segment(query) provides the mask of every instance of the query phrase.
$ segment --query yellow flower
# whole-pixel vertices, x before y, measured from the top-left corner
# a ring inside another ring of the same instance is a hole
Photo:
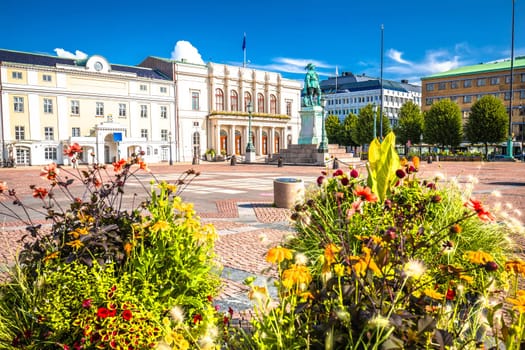
[[[511,261],[507,261],[505,264],[505,270],[512,273],[516,274],[520,274],[525,276],[525,264],[523,261],[519,260],[513,260]]]
[[[467,251],[466,254],[469,261],[474,264],[480,264],[484,265],[488,262],[494,261],[493,257],[489,254],[481,251]]]
[[[345,267],[341,264],[335,264],[334,266],[334,270],[335,274],[339,277],[342,277],[344,274]]]
[[[412,157],[412,162],[415,169],[418,170],[420,165],[420,161],[419,157],[415,156]]]
[[[124,246],[124,250],[127,256],[129,256],[133,247],[133,245],[131,243],[127,242]]]
[[[438,300],[442,300],[444,297],[444,295],[430,288],[428,288],[423,291],[423,292],[425,295],[433,299]]]
[[[294,286],[300,286],[304,284],[307,285],[311,283],[312,277],[309,270],[306,266],[300,265],[292,264],[289,269],[285,270],[282,275],[282,283],[284,287],[290,289]]]
[[[254,286],[253,285],[251,289],[248,293],[248,298],[251,300],[255,300],[261,302],[269,298],[268,293],[266,287]]]
[[[77,213],[77,217],[80,222],[86,224],[86,223],[89,224],[94,222],[94,218],[91,216],[86,214],[82,211],[80,211]]]
[[[54,259],[58,258],[59,254],[58,252],[53,252],[44,257],[43,261],[45,262],[43,263],[46,263],[51,260]]]
[[[341,248],[332,243],[331,243],[326,246],[324,251],[325,263],[328,265],[332,265],[336,260],[336,254],[340,252]]]
[[[517,310],[520,314],[525,313],[525,291],[523,290],[519,290],[518,289],[516,297],[518,298],[507,298],[507,301],[514,305],[513,309]]]
[[[66,243],[68,245],[76,249],[82,248],[83,244],[80,240],[77,239]]]
[[[465,281],[470,284],[474,282],[474,280],[472,276],[466,275],[460,273],[459,277],[460,279]]]
[[[362,250],[362,256],[351,256],[348,258],[352,261],[356,261],[356,263],[352,265],[352,269],[353,269],[357,276],[364,276],[369,268],[375,273],[380,275],[381,271],[380,270],[371,256],[371,249],[363,245]]]
[[[160,230],[165,230],[169,228],[170,226],[171,225],[167,222],[163,220],[159,220],[159,221],[152,225],[151,227],[151,231],[156,232],[157,232]]]
[[[68,233],[73,236],[76,240],[79,236],[89,234],[89,230],[87,228],[83,227],[84,228],[77,228],[73,231],[72,231]]]
[[[281,247],[274,247],[269,250],[266,256],[266,261],[270,263],[273,263],[278,264],[284,261],[285,260],[291,260],[293,257],[293,252],[289,249]]]
[[[172,348],[178,349],[185,350],[189,348],[189,344],[187,340],[185,339],[183,335],[176,331],[172,331],[167,333],[164,340],[167,342],[165,343],[172,344],[175,346]]]

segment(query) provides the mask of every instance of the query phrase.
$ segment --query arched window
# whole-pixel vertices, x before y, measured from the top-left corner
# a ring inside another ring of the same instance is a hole
[[[277,100],[275,95],[271,94],[270,97],[270,113],[272,114],[276,114],[277,112]]]
[[[218,111],[223,111],[224,109],[224,94],[222,90],[218,88],[215,91],[215,109]]]
[[[257,99],[257,110],[259,113],[263,113],[265,112],[264,103],[265,102],[263,94],[259,93],[258,92]]]
[[[230,110],[233,111],[238,111],[239,109],[238,98],[238,94],[235,90],[231,90],[230,97],[230,104],[231,102]]]
[[[249,92],[245,92],[244,95],[244,110],[245,112],[249,111],[247,109],[248,104],[251,102],[251,94]]]

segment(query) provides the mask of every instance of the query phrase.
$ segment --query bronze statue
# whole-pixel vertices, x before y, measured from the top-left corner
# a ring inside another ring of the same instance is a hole
[[[305,68],[307,71],[305,78],[304,84],[303,95],[303,106],[321,106],[321,90],[319,82],[319,78],[317,73],[315,70],[315,65],[309,63]]]

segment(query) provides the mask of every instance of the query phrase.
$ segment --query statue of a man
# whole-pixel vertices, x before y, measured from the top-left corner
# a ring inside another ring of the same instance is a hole
[[[304,83],[305,105],[308,106],[320,105],[321,91],[320,87],[318,74],[315,70],[315,65],[309,63],[306,67],[307,72],[306,74]]]

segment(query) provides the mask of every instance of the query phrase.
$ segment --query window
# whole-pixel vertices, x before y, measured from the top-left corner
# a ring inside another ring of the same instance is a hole
[[[457,96],[451,96],[450,98],[451,102],[457,102]]]
[[[141,129],[141,137],[144,138],[148,139],[148,130],[146,129]]]
[[[13,71],[12,74],[12,78],[15,79],[22,79],[22,72],[18,71]]]
[[[79,101],[77,100],[71,100],[71,114],[75,115],[79,115]]]
[[[441,90],[445,90],[446,88],[446,83],[444,82],[440,82],[438,85],[438,89]]]
[[[140,87],[140,91],[147,91],[147,85],[141,84]]]
[[[432,83],[428,83],[426,86],[426,91],[434,91],[434,84]]]
[[[55,147],[46,147],[44,150],[44,154],[45,160],[56,160],[57,158],[57,148]]]
[[[23,126],[15,126],[15,139],[18,140],[25,140],[25,127]]]
[[[426,98],[426,101],[425,102],[427,106],[430,105],[432,105],[432,98]]]
[[[525,90],[521,90],[520,93],[520,99],[525,99]]]
[[[24,98],[22,97],[16,97],[15,95],[14,100],[14,111],[17,112],[24,112]]]
[[[239,109],[238,98],[238,94],[235,90],[231,90],[230,97],[230,104],[231,102],[230,110],[233,111],[238,111]]]
[[[148,116],[148,112],[147,105],[142,105],[140,106],[141,110],[140,114],[141,118],[147,118]]]
[[[272,94],[271,96],[270,94],[270,113],[275,114],[277,113],[277,101],[276,96]]]
[[[510,96],[511,96],[510,92],[505,92],[504,99],[505,100],[510,100]]]
[[[72,129],[71,136],[74,137],[80,137],[80,127],[72,127]]]
[[[195,91],[192,91],[191,94],[192,106],[192,110],[198,110],[200,109],[199,104],[199,92]]]
[[[265,99],[263,95],[264,94],[258,93],[257,96],[257,110],[259,113],[263,113],[265,112],[265,108],[264,103],[265,105]]]
[[[248,104],[251,102],[251,94],[249,92],[245,92],[244,95],[244,110],[245,112],[249,111],[247,109]]]
[[[500,78],[498,77],[492,77],[490,80],[491,85],[498,85],[500,82]]]
[[[160,115],[161,119],[167,119],[167,106],[161,106],[160,109]]]
[[[127,115],[127,105],[123,103],[119,103],[119,117],[126,117]]]
[[[53,140],[54,138],[54,132],[53,127],[44,127],[44,136],[45,140]]]
[[[452,81],[450,84],[450,88],[453,89],[457,89],[458,87],[458,82],[456,81]]]
[[[163,141],[167,141],[168,139],[168,130],[166,129],[161,129],[161,140]]]
[[[470,95],[466,95],[464,96],[463,97],[463,103],[471,103],[472,101],[472,96]]]
[[[51,82],[52,80],[52,76],[47,74],[44,74],[42,77],[43,81],[46,82]]]
[[[223,111],[224,109],[224,95],[222,89],[217,88],[215,91],[215,109],[218,111]]]
[[[521,83],[525,82],[525,73],[522,73],[520,76],[520,82],[523,82]]]
[[[506,84],[510,84],[511,78],[511,76],[509,75],[507,76],[505,76],[505,82]]]
[[[53,101],[51,99],[45,98],[43,99],[44,103],[44,113],[53,113]]]
[[[103,116],[104,114],[104,103],[100,102],[96,102],[96,116]]]
[[[160,87],[160,92],[164,94],[168,93],[167,92],[167,88],[165,87]]]
[[[477,79],[477,85],[478,87],[485,86],[486,84],[486,79],[484,78],[479,78],[481,79]]]
[[[464,88],[468,88],[472,86],[472,80],[468,79],[466,80],[464,80],[463,84]]]

